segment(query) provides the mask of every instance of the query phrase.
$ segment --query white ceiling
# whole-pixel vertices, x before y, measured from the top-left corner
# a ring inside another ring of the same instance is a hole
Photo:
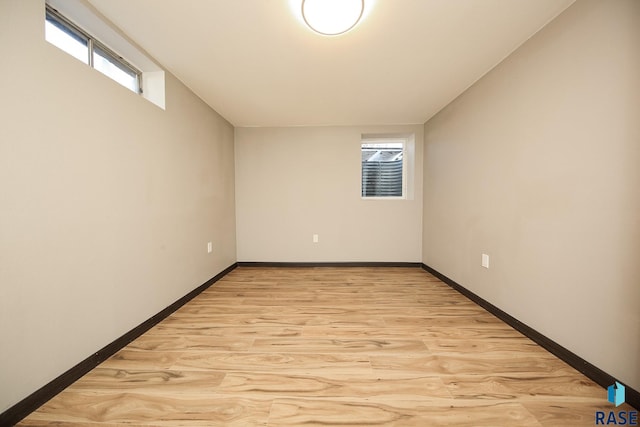
[[[365,18],[351,32],[335,37],[321,36],[306,28],[301,21],[299,10],[301,0],[88,0],[95,7],[214,109],[236,126],[364,125],[371,124],[419,124],[425,122],[571,4],[575,0],[366,0],[368,10]]]

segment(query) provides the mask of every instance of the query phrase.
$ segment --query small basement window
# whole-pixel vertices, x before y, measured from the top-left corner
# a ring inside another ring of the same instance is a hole
[[[51,6],[46,5],[45,39],[49,42],[127,88],[136,93],[142,93],[142,72],[130,64],[120,56],[66,18]]]
[[[406,158],[405,151],[407,142],[403,139],[383,139],[367,140],[363,139],[361,143],[361,165],[362,190],[361,194],[363,198],[406,198]]]

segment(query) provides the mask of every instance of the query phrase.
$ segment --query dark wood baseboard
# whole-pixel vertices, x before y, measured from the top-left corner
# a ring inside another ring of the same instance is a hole
[[[94,368],[157,324],[237,267],[237,262],[230,266],[203,284],[176,301],[155,315],[126,333],[73,367],[16,404],[0,414],[0,426],[10,426],[14,425]]]
[[[419,262],[238,262],[238,267],[296,267],[300,268],[317,267],[407,267],[420,268],[423,264]]]
[[[583,359],[574,353],[515,318],[466,288],[434,269],[423,263],[422,268],[436,277],[466,297],[503,321],[547,350],[598,384],[605,388],[617,381],[625,386],[626,390],[626,402],[635,408],[640,410],[640,392],[630,387],[604,371]]]

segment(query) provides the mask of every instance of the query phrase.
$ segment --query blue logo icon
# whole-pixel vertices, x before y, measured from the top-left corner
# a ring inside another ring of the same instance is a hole
[[[595,411],[595,425],[623,425],[638,426],[638,411],[611,410],[609,411]],[[625,403],[625,387],[617,381],[615,383],[607,388],[607,400],[617,407]]]
[[[609,386],[607,390],[608,394],[608,401],[612,403],[617,407],[625,402],[625,388],[623,385],[616,381],[614,385]]]

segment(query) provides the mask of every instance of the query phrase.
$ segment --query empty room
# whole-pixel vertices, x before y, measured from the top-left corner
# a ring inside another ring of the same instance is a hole
[[[550,426],[639,425],[640,399],[640,0],[0,0],[0,426],[342,426]]]

